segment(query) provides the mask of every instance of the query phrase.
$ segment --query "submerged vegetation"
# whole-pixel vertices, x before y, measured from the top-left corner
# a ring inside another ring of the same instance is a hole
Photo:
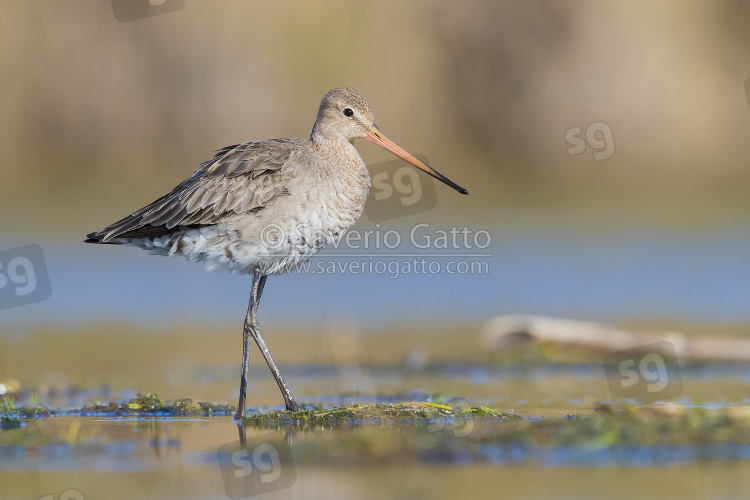
[[[171,402],[161,400],[156,393],[151,392],[144,395],[139,395],[125,403],[110,402],[106,404],[96,403],[90,406],[86,406],[76,413],[83,415],[90,415],[101,414],[121,416],[130,415],[161,416],[223,416],[233,414],[236,410],[236,406],[203,402],[196,402],[191,399],[179,399]]]
[[[22,419],[4,413],[0,415],[0,429],[9,429],[16,428],[22,426]]]
[[[401,461],[476,462],[507,464],[531,462],[553,465],[580,464],[604,465],[611,464],[630,465],[692,461],[707,459],[746,459],[750,457],[750,413],[742,407],[715,409],[680,406],[619,408],[604,404],[577,414],[554,417],[526,417],[485,407],[459,407],[441,402],[381,403],[307,407],[298,413],[280,410],[258,411],[247,416],[240,424],[242,430],[275,431],[277,440],[294,444],[296,457],[303,463],[327,464],[374,463]],[[39,406],[17,406],[12,398],[4,398],[0,405],[0,447],[32,441],[42,447],[59,442],[96,444],[97,432],[77,430],[83,426],[100,426],[105,424],[67,419],[88,416],[177,418],[187,416],[228,416],[234,414],[235,407],[189,400],[163,401],[153,392],[122,402],[97,403],[75,410],[49,410]],[[63,426],[54,433],[45,425],[28,425],[29,420],[45,416],[60,417]],[[150,432],[167,433],[156,418],[142,428]]]
[[[384,426],[382,420],[363,418],[351,420],[346,409],[337,409],[328,414],[321,408],[320,413],[295,422],[287,412],[272,412],[249,417],[245,421],[249,426],[261,429],[285,430],[287,436],[293,436],[300,430],[315,433],[314,438],[304,438],[302,433],[294,439],[295,455],[301,462],[319,464],[340,464],[387,463],[410,461],[450,463],[478,463],[509,464],[534,463],[555,466],[574,465],[640,465],[690,462],[711,459],[747,459],[750,455],[750,416],[723,410],[681,409],[666,412],[636,407],[623,409],[602,408],[585,416],[569,416],[552,418],[524,418],[516,415],[492,416],[447,420],[445,425],[438,425],[432,420],[399,419]]]
[[[499,420],[521,418],[517,414],[503,412],[482,406],[468,408],[454,407],[433,402],[405,402],[401,403],[356,404],[348,407],[324,407],[318,406],[304,409],[298,413],[281,410],[273,410],[253,413],[244,419],[244,424],[262,427],[271,427],[281,425],[293,425],[298,427],[326,425],[332,427],[360,423],[373,424],[395,422],[406,422],[414,424],[427,423],[432,420],[463,420],[469,418],[490,418]],[[187,398],[170,401],[162,400],[155,392],[150,392],[124,402],[111,401],[106,403],[96,401],[79,409],[69,410],[52,410],[36,405],[17,408],[12,397],[3,398],[0,414],[3,418],[30,418],[56,415],[75,416],[130,416],[128,415],[177,417],[184,416],[222,416],[233,415],[237,409],[235,405],[200,402]]]
[[[155,416],[221,416],[233,414],[236,410],[236,406],[202,402],[195,402],[190,399],[181,399],[173,401],[163,401],[154,392],[138,396],[124,403],[111,401],[107,403],[98,402],[73,410],[52,410],[38,405],[38,400],[34,405],[17,407],[12,397],[5,397],[1,400],[0,413],[4,428],[6,421],[62,415],[71,416],[125,416],[132,415]]]
[[[31,398],[30,405],[17,406],[12,396],[3,396],[0,400],[0,429],[5,429],[21,427],[24,419],[46,417],[55,413],[38,405],[38,401],[37,397]]]
[[[462,408],[452,408],[446,405],[427,402],[408,402],[404,403],[374,404],[355,404],[349,407],[316,407],[298,412],[278,411],[259,412],[243,418],[244,425],[260,428],[291,428],[304,430],[316,428],[337,428],[354,425],[377,426],[397,424],[406,424],[416,426],[424,426],[441,422],[454,424],[460,426],[467,421],[479,418],[499,421],[522,418],[516,414],[500,412],[486,407]]]

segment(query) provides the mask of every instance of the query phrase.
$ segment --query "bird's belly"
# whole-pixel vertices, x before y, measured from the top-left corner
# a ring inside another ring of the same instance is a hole
[[[255,227],[249,239],[254,241],[253,250],[249,253],[255,253],[257,259],[255,266],[265,274],[282,273],[297,270],[299,264],[305,262],[327,245],[337,243],[361,214],[362,208],[348,210],[332,214],[322,206],[318,210],[294,216],[284,220],[274,219]]]
[[[319,186],[311,187],[310,183],[302,183],[296,187],[300,190],[293,190],[290,196],[279,200],[278,204],[258,213],[258,217],[248,224],[243,232],[245,241],[252,242],[249,253],[257,256],[255,266],[265,274],[283,273],[299,269],[298,265],[308,260],[327,245],[338,242],[361,215],[369,186],[369,176],[366,182],[334,186]]]
[[[287,272],[295,270],[299,264],[308,260],[326,245],[338,240],[337,233],[342,235],[343,231],[308,219],[304,221],[298,220],[287,223],[272,222],[261,226],[258,231],[254,231],[254,244],[249,245],[244,253],[252,256],[248,261],[253,260],[253,267],[257,268],[264,274],[274,274]]]
[[[298,270],[301,263],[305,262],[327,245],[338,242],[347,230],[361,214],[362,206],[341,210],[331,210],[321,205],[312,210],[264,210],[256,214],[244,214],[217,226],[198,229],[182,236],[189,244],[182,244],[180,255],[194,261],[204,262],[208,270],[215,271],[226,270],[247,275],[257,269],[264,274],[278,274]]]

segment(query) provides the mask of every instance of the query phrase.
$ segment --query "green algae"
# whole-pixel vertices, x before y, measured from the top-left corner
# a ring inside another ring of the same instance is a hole
[[[125,403],[110,402],[106,404],[98,402],[90,406],[86,406],[76,413],[83,414],[149,415],[170,416],[198,416],[227,415],[236,412],[236,406],[203,402],[197,402],[187,398],[170,401],[161,400],[156,393],[150,392],[136,397]]]
[[[403,403],[375,404],[355,404],[349,407],[336,407],[328,408],[322,407],[306,408],[297,413],[285,410],[261,412],[246,416],[243,420],[244,425],[259,428],[277,428],[285,427],[298,429],[325,428],[339,428],[354,425],[378,426],[399,424],[403,425],[424,426],[438,422],[451,423],[455,421],[462,422],[470,418],[501,420],[521,418],[520,416],[484,407],[468,408],[452,408],[448,405],[426,402],[407,402]]]
[[[387,440],[412,439],[415,435],[430,434],[451,438],[463,437],[466,443],[499,445],[516,444],[548,448],[574,446],[602,449],[624,446],[697,446],[712,444],[750,445],[750,413],[740,408],[717,410],[675,405],[667,408],[628,407],[619,409],[612,405],[601,405],[586,410],[582,416],[549,417],[545,418],[526,417],[482,406],[463,407],[431,402],[404,402],[400,403],[357,404],[349,406],[309,407],[297,412],[274,410],[251,413],[242,420],[243,427],[281,431],[310,431],[321,432],[351,429],[386,430]],[[51,416],[163,416],[172,417],[195,416],[232,416],[237,407],[183,399],[164,401],[154,393],[145,393],[126,402],[96,403],[77,410],[52,410],[39,406],[16,406],[11,397],[0,400],[0,429],[13,429],[22,425],[25,420]],[[331,432],[335,439],[350,437],[352,433]],[[366,432],[356,439],[365,439]]]
[[[302,463],[348,466],[352,465],[389,464],[414,461],[419,462],[460,463],[487,462],[506,464],[543,462],[555,465],[574,463],[597,464],[601,463],[638,465],[673,460],[701,460],[722,457],[729,459],[745,456],[750,446],[750,417],[719,410],[687,409],[677,413],[662,413],[640,408],[597,412],[585,416],[544,418],[474,418],[462,421],[453,420],[440,425],[403,421],[390,425],[370,425],[368,421],[360,421],[365,425],[322,425],[314,426],[276,424],[275,430],[295,434],[300,430],[304,432],[294,439],[295,457]]]
[[[7,429],[20,427],[24,419],[47,417],[53,415],[55,412],[38,405],[38,400],[33,400],[34,404],[17,407],[13,396],[4,396],[0,401],[0,428]]]

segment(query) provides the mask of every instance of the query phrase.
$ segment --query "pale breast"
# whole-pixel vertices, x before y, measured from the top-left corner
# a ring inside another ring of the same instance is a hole
[[[339,241],[361,215],[370,186],[370,179],[365,165],[351,144],[351,151],[342,151],[335,161],[318,159],[296,167],[294,177],[287,186],[288,194],[277,198],[266,208],[256,213],[236,217],[226,223],[224,233],[233,234],[226,253],[233,255],[227,264],[231,271],[247,273],[258,267],[265,275],[293,271],[296,265],[307,260],[327,245]]]
[[[293,270],[296,264],[307,260],[327,245],[338,242],[361,215],[370,186],[370,178],[364,163],[357,154],[355,158],[349,157],[344,169],[339,164],[317,164],[294,179],[289,186],[290,195],[279,200],[277,209],[261,215],[248,236],[260,242],[264,247],[259,253],[258,266],[268,274],[287,272]]]

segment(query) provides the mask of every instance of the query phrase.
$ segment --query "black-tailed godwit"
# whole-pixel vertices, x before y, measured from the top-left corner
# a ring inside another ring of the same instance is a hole
[[[366,166],[351,141],[361,137],[400,157],[463,194],[468,192],[410,154],[385,136],[375,125],[369,105],[357,91],[347,86],[329,91],[322,100],[309,139],[277,139],[249,142],[222,148],[187,179],[163,197],[99,231],[87,235],[86,242],[132,245],[160,255],[181,257],[206,264],[209,270],[227,270],[242,274],[252,274],[252,288],[243,330],[243,356],[237,420],[245,415],[247,379],[251,336],[259,347],[282,393],[288,410],[296,411],[300,409],[283,380],[260,333],[256,316],[267,275],[286,272],[308,259],[326,244],[338,241],[361,215],[370,186],[370,179]]]

